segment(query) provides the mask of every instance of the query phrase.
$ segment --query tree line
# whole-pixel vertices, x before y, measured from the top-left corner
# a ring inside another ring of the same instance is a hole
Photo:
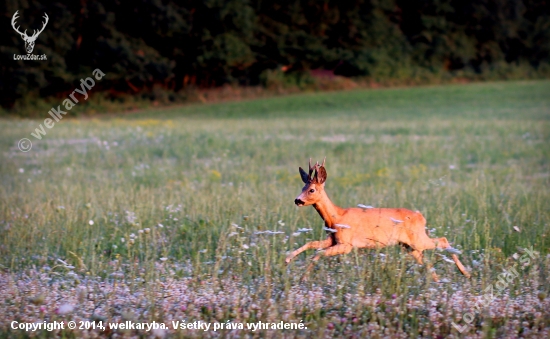
[[[264,85],[272,71],[283,69],[285,74],[300,74],[313,70],[321,70],[348,77],[405,78],[423,74],[437,75],[463,71],[478,73],[505,70],[512,66],[521,66],[537,71],[548,70],[550,62],[550,4],[545,0],[375,0],[366,1],[302,0],[287,1],[243,0],[191,0],[175,1],[159,0],[65,1],[7,1],[0,4],[2,31],[0,38],[0,106],[10,108],[19,100],[65,95],[96,68],[107,74],[99,90],[113,95],[151,91],[154,87],[176,92],[189,87],[208,88],[225,84]],[[33,54],[46,55],[47,61],[14,60],[14,55],[26,54],[22,38],[12,27],[12,17],[19,10],[18,25],[29,33],[42,26],[44,12],[49,16],[49,22],[37,39]]]

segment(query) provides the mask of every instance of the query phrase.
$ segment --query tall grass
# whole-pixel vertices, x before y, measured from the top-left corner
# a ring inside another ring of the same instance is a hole
[[[309,330],[285,334],[294,336],[379,334],[421,336],[458,334],[451,326],[468,308],[467,296],[458,306],[451,304],[457,294],[478,295],[512,262],[511,255],[531,246],[541,254],[506,291],[507,296],[528,299],[540,294],[539,318],[524,310],[500,318],[483,313],[467,334],[485,336],[528,330],[534,337],[549,329],[547,287],[550,207],[550,147],[550,81],[535,81],[317,94],[216,105],[198,105],[97,119],[63,119],[40,142],[29,136],[40,120],[0,120],[2,157],[0,164],[0,265],[14,290],[0,301],[0,308],[19,318],[35,294],[44,293],[51,308],[63,300],[48,288],[63,286],[74,299],[78,286],[84,286],[90,294],[86,297],[91,306],[82,305],[76,315],[85,318],[93,313],[117,320],[131,308],[138,319],[164,321],[180,317],[208,321],[305,320]],[[284,265],[285,254],[308,241],[325,238],[321,219],[312,208],[296,208],[292,202],[301,189],[297,167],[326,156],[328,176],[326,190],[335,203],[345,207],[360,203],[381,207],[404,207],[424,213],[432,237],[444,236],[463,252],[461,258],[474,275],[468,282],[454,267],[428,252],[427,257],[447,283],[435,284],[399,247],[377,251],[354,250],[350,255],[320,260],[307,283],[297,281],[312,253],[303,254],[288,267]],[[99,293],[101,283],[119,284],[142,297],[116,300],[117,294]],[[167,305],[163,298],[179,282],[190,295]],[[15,283],[38,274],[49,278],[30,289]],[[30,137],[34,148],[26,154],[18,151],[15,144],[22,137]],[[49,317],[34,309],[30,317]],[[256,234],[266,230],[280,231],[284,234]],[[299,228],[312,228],[311,232],[297,233]],[[193,336],[217,335],[197,332]],[[0,320],[7,327],[11,318]]]

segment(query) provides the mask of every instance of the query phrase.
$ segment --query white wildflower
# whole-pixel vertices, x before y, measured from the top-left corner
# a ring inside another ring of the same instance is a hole
[[[326,231],[334,233],[338,232],[337,231],[337,230],[330,228],[329,228],[325,226],[323,229]]]
[[[453,263],[455,262],[444,255],[440,254],[435,254],[443,260],[449,263]]]
[[[461,251],[457,249],[452,247],[447,247],[449,248],[445,248],[446,251],[452,254],[456,254],[458,255],[463,253]]]
[[[94,221],[93,220],[89,220],[88,224],[89,222],[89,225],[94,225]]]
[[[165,329],[161,328],[155,328],[151,330],[151,335],[152,333],[153,338],[161,339],[165,338],[166,334],[167,333]]]
[[[253,234],[284,234],[284,232],[280,231],[275,231],[268,230],[264,231],[258,231]]]
[[[75,308],[74,305],[68,304],[63,304],[57,308],[56,313],[60,315],[65,315],[70,313],[73,312],[74,308]]]
[[[403,223],[403,221],[401,220],[395,219],[391,217],[389,218],[393,221],[391,222],[398,223]]]
[[[335,224],[335,226],[341,228],[346,229],[350,229],[351,227],[351,226],[343,224]]]
[[[69,264],[64,261],[63,260],[58,258],[57,261],[61,262],[64,266],[68,266]]]
[[[361,204],[358,204],[357,207],[365,209],[369,209],[374,208],[373,206]]]
[[[126,221],[130,224],[136,224],[137,217],[136,217],[134,212],[129,211],[125,211],[126,215]]]

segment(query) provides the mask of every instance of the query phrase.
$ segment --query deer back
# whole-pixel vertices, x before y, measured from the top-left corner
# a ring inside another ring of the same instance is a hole
[[[367,247],[371,248],[388,246],[400,243],[408,245],[414,244],[415,240],[420,238],[427,237],[425,229],[426,221],[421,213],[402,208],[371,208],[367,209],[355,208],[350,208],[345,210],[343,215],[331,225],[326,226],[333,228],[337,231],[335,236],[343,242],[348,242],[358,247]]]

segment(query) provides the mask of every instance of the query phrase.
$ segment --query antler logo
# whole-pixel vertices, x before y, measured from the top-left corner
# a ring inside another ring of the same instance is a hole
[[[25,48],[28,54],[32,54],[35,44],[35,42],[39,34],[43,31],[47,24],[49,20],[48,14],[44,13],[44,17],[43,17],[45,20],[42,27],[39,31],[35,30],[33,35],[29,37],[26,33],[26,29],[24,32],[19,31],[20,26],[16,26],[16,21],[18,18],[18,11],[16,11],[12,18],[12,26],[17,33],[19,33],[25,42]]]

